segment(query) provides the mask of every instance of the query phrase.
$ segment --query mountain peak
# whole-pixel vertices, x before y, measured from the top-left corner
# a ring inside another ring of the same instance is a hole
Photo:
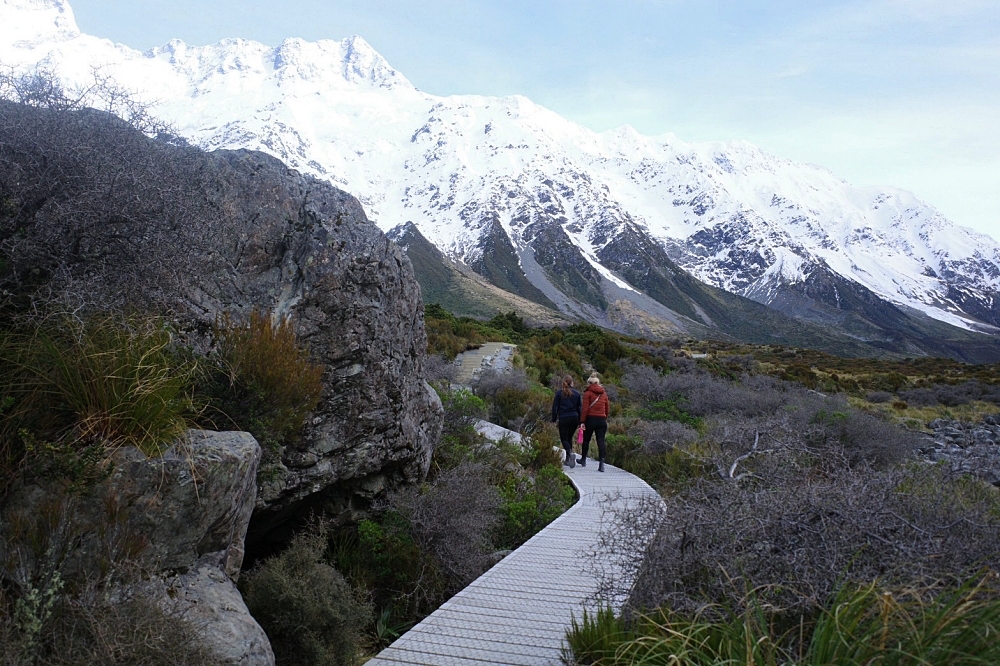
[[[364,82],[391,89],[402,86],[412,87],[409,81],[389,64],[385,58],[360,36],[354,35],[341,41],[341,48],[343,60],[343,73],[345,80],[353,82]]]
[[[27,48],[46,42],[57,41],[65,41],[79,36],[80,32],[73,12],[67,0],[0,0],[0,42]]]

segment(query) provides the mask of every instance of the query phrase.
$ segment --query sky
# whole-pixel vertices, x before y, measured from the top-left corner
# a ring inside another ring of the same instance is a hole
[[[897,186],[912,191],[957,223],[1000,238],[1000,0],[620,0],[611,3],[586,0],[282,0],[70,0],[81,30],[144,50],[175,38],[201,46],[228,37],[244,37],[275,46],[288,36],[314,40],[360,35],[416,86],[431,94],[523,95],[597,132],[628,124],[647,135],[671,133],[686,141],[745,139],[780,157],[821,165],[856,186]]]

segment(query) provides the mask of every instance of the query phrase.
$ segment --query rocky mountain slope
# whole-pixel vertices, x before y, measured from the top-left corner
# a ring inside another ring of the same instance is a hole
[[[43,62],[69,81],[88,82],[95,66],[153,102],[155,111],[191,142],[205,148],[251,148],[270,153],[296,169],[327,180],[357,195],[374,221],[386,231],[410,221],[429,243],[498,287],[563,313],[620,328],[615,311],[637,312],[660,327],[696,332],[705,328],[729,335],[689,292],[681,297],[665,284],[696,279],[837,335],[907,354],[947,353],[937,339],[990,346],[978,336],[967,337],[948,326],[994,334],[1000,324],[1000,245],[991,238],[954,224],[909,193],[889,188],[855,188],[820,167],[791,163],[743,142],[690,144],[670,135],[648,138],[627,127],[598,135],[520,97],[436,96],[419,91],[359,37],[312,43],[290,38],[275,48],[238,38],[199,48],[176,40],[144,53],[79,32],[66,0],[1,0],[0,61],[23,70]],[[751,319],[743,327],[756,330],[764,322]]]

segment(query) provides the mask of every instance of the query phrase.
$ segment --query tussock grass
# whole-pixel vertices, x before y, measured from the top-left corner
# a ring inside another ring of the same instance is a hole
[[[147,455],[156,456],[188,427],[197,410],[193,396],[193,379],[198,364],[175,353],[170,329],[161,321],[152,317],[103,315],[82,319],[66,316],[52,317],[0,333],[0,403],[6,408],[0,411],[0,464],[11,476],[30,452],[67,457],[85,451],[96,459],[121,446],[136,446]]]
[[[782,664],[859,666],[873,664],[900,666],[981,665],[1000,663],[1000,641],[996,640],[1000,624],[1000,607],[996,574],[988,573],[945,592],[934,587],[888,590],[875,583],[842,588],[828,607],[813,617],[801,616],[793,623],[769,606],[750,599],[740,614],[713,607],[690,616],[663,608],[628,620],[617,618],[607,609],[575,619],[567,637],[566,663],[609,666],[740,665],[778,666]]]

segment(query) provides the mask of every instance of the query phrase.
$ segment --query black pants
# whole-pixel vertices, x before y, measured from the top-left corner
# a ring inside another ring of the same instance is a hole
[[[579,416],[563,417],[558,422],[560,440],[563,447],[567,452],[567,456],[572,455],[573,437],[579,425]]]
[[[585,428],[584,437],[582,445],[582,454],[585,459],[588,452],[590,440],[592,435],[596,435],[597,443],[599,451],[599,459],[603,461],[606,457],[606,452],[605,437],[607,430],[607,419],[603,417],[594,417],[588,416],[585,423]]]

